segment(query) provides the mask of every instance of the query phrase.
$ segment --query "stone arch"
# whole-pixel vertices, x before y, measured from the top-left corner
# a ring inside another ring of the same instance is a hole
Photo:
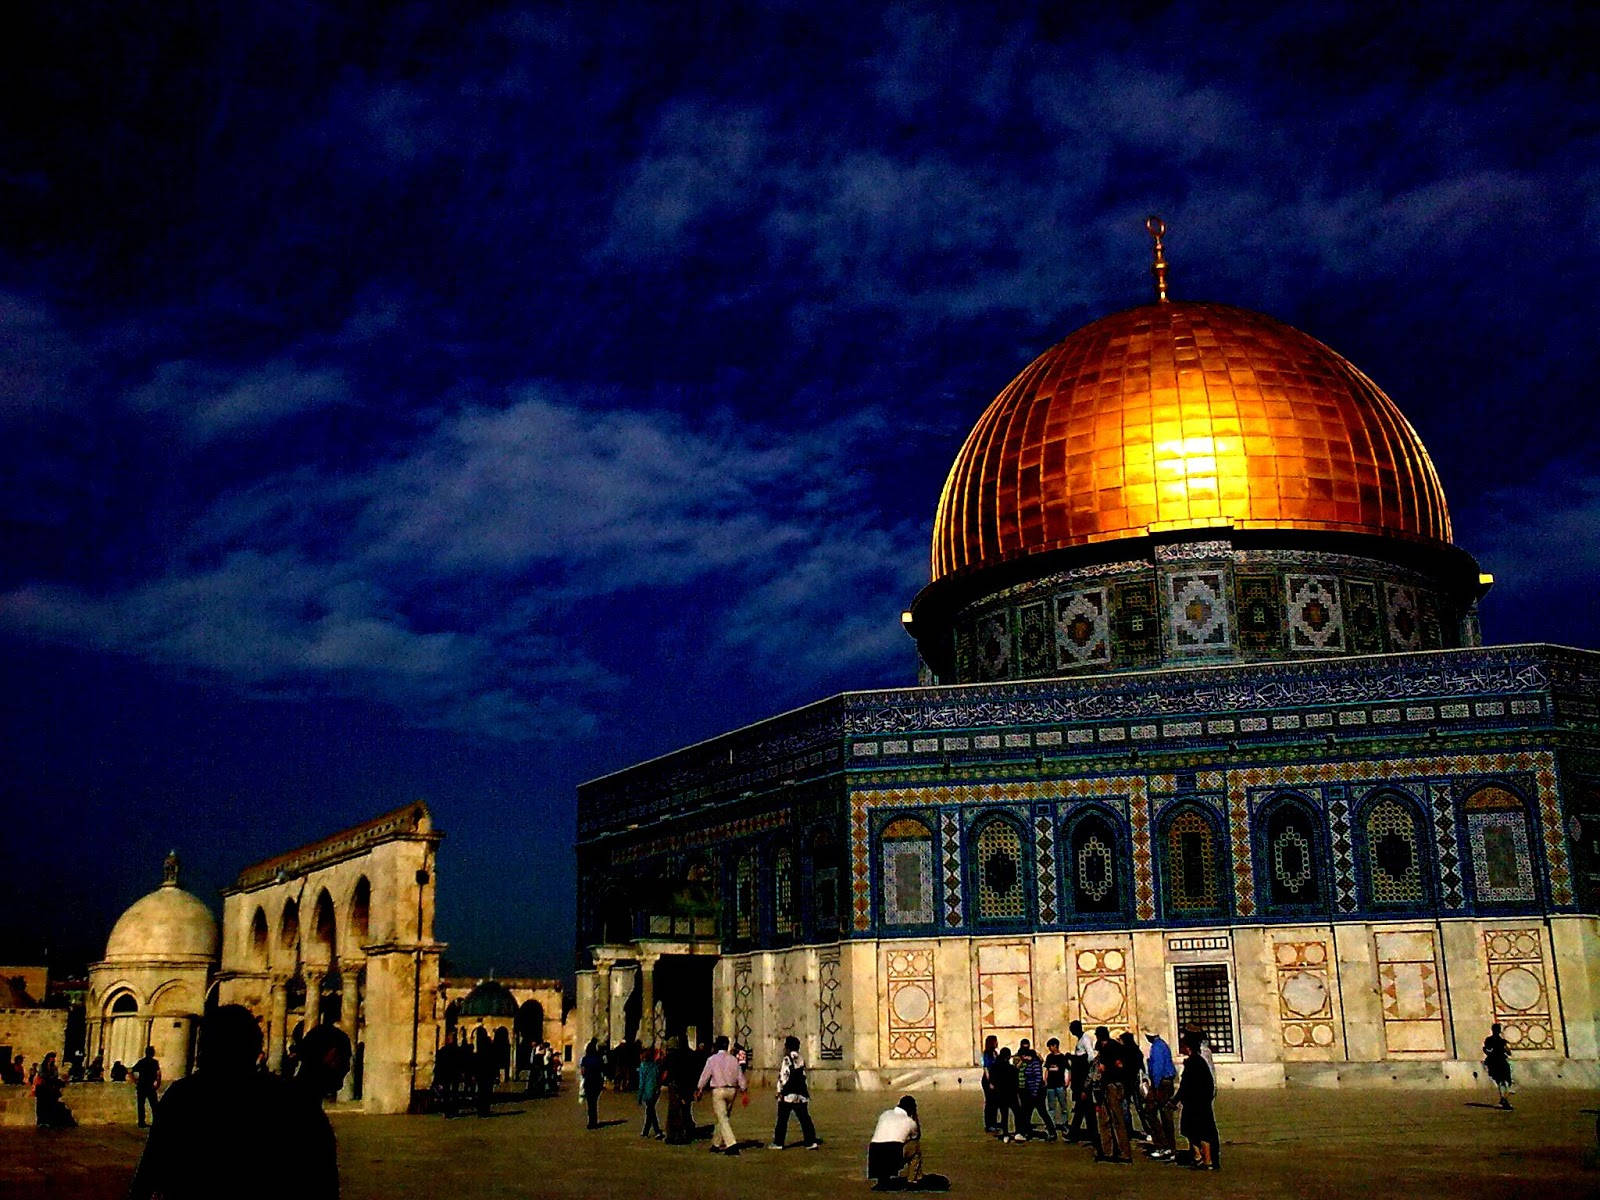
[[[1012,925],[1030,921],[1034,908],[1031,896],[1031,843],[1026,825],[1015,814],[1005,811],[992,811],[979,815],[972,824],[966,843],[973,919],[978,923]]]
[[[363,873],[356,881],[352,889],[348,908],[347,927],[352,945],[357,950],[370,939],[371,885],[367,876]]]
[[[159,1016],[172,1014],[197,1015],[200,1011],[201,1001],[194,994],[191,988],[183,980],[171,980],[158,987],[152,996],[148,1008],[151,1014]]]
[[[103,1009],[104,1019],[101,1035],[104,1061],[108,1071],[117,1061],[130,1068],[142,1056],[145,1044],[147,1014],[131,986],[121,982],[109,989]]]
[[[1070,814],[1063,824],[1059,845],[1062,858],[1058,876],[1063,882],[1062,895],[1065,908],[1076,917],[1094,919],[1120,919],[1128,912],[1131,901],[1131,859],[1124,820],[1115,811],[1101,804],[1091,803],[1082,806]]]
[[[886,822],[879,831],[877,848],[880,918],[886,927],[918,927],[934,924],[936,904],[932,824],[922,814],[900,815]]]
[[[1429,868],[1430,849],[1424,812],[1416,800],[1399,789],[1385,786],[1370,793],[1359,806],[1356,819],[1358,879],[1367,907],[1376,910],[1416,910],[1426,908],[1432,902],[1432,877]]]
[[[1257,875],[1258,904],[1262,911],[1301,916],[1324,909],[1327,893],[1325,842],[1318,813],[1312,802],[1299,792],[1285,791],[1270,798],[1255,811],[1252,832]]]
[[[249,947],[248,960],[257,967],[264,967],[268,961],[270,942],[270,932],[265,910],[261,905],[257,905],[251,923],[249,933]]]
[[[818,936],[834,935],[841,929],[843,908],[840,903],[841,871],[842,856],[838,839],[829,825],[818,825],[812,829],[806,845],[806,862],[810,879],[809,896],[811,931]]]
[[[1500,780],[1481,784],[1466,794],[1460,804],[1468,848],[1467,865],[1474,898],[1484,904],[1528,903],[1539,900],[1538,878],[1534,849],[1540,844],[1536,838],[1531,805],[1516,791]]]
[[[318,953],[318,958],[327,961],[337,957],[337,922],[333,900],[328,890],[325,886],[318,893],[314,903],[311,930],[311,944]]]
[[[1228,889],[1226,885],[1225,846],[1217,813],[1206,806],[1190,801],[1176,804],[1163,813],[1158,834],[1161,893],[1164,911],[1169,920],[1190,920],[1228,916]]]
[[[287,951],[297,950],[300,934],[299,905],[295,898],[287,898],[284,904],[279,923],[279,943],[281,948]]]

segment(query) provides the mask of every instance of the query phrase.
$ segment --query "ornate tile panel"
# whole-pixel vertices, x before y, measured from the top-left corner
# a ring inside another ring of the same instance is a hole
[[[1400,651],[1414,651],[1423,647],[1423,633],[1419,610],[1417,589],[1411,586],[1389,583],[1384,586],[1388,637],[1391,650]]]
[[[1266,654],[1281,650],[1281,627],[1277,580],[1275,576],[1268,574],[1257,575],[1237,574],[1235,578],[1236,600],[1236,616],[1240,649],[1249,654]]]
[[[843,1059],[842,1029],[843,991],[840,975],[841,952],[839,947],[835,946],[818,950],[818,967],[819,991],[818,995],[819,1057],[825,1061],[838,1061]]]
[[[1435,935],[1432,929],[1373,933],[1378,970],[1380,997],[1386,1052],[1393,1056],[1445,1054],[1447,1047]]]
[[[1231,641],[1223,573],[1219,571],[1173,573],[1166,577],[1169,600],[1169,636],[1176,652],[1194,654],[1218,652],[1228,647]]]
[[[1437,858],[1441,908],[1448,910],[1461,909],[1465,903],[1459,849],[1457,842],[1453,787],[1447,782],[1436,781],[1429,784],[1428,789]]]
[[[1336,1039],[1331,982],[1329,976],[1329,944],[1322,940],[1303,941],[1283,940],[1274,944],[1282,1042],[1289,1050],[1332,1047]]]
[[[961,848],[961,828],[959,814],[953,811],[945,811],[940,818],[942,869],[944,887],[945,919],[947,926],[956,927],[963,923],[963,888]]]
[[[1351,650],[1359,654],[1374,654],[1383,652],[1383,631],[1384,623],[1375,582],[1347,581],[1345,587],[1347,602],[1345,623]]]
[[[1054,805],[1036,805],[1034,812],[1034,841],[1036,856],[1036,872],[1039,920],[1045,924],[1053,924],[1059,916],[1057,888],[1055,822]]]
[[[1091,1031],[1096,1025],[1124,1026],[1129,1023],[1129,993],[1126,950],[1119,947],[1105,948],[1073,947],[1071,951],[1073,960],[1079,1020]]]
[[[753,1063],[755,1052],[753,1044],[753,977],[751,960],[747,958],[735,959],[734,965],[732,1018],[734,1029],[733,1035],[736,1042],[745,1047]]]
[[[937,1058],[937,1021],[935,995],[934,950],[931,945],[884,947],[881,951],[883,966],[882,971],[886,984],[884,996],[888,1042],[884,1059],[896,1061],[931,1060]]]
[[[1054,665],[1052,629],[1045,602],[1022,605],[1018,611],[1017,673],[1024,678],[1050,673]]]
[[[1513,1050],[1549,1050],[1555,1048],[1541,932],[1536,928],[1488,928],[1483,934],[1494,1018],[1503,1027],[1502,1034]]]
[[[1056,599],[1055,640],[1056,663],[1063,669],[1106,662],[1110,659],[1110,626],[1105,589],[1093,589],[1065,594]]]
[[[1345,650],[1344,622],[1337,578],[1332,576],[1285,575],[1285,589],[1291,648],[1296,651],[1341,653]]]
[[[1034,1039],[1034,1004],[1031,941],[1019,941],[1007,943],[980,942],[976,944],[976,977],[978,1004],[979,1046],[990,1034],[998,1037],[1002,1045],[1016,1046],[1021,1038]]]
[[[1005,679],[1011,674],[1012,658],[1012,642],[1009,613],[1003,610],[982,615],[977,619],[974,648],[977,656],[978,677],[985,680]]]

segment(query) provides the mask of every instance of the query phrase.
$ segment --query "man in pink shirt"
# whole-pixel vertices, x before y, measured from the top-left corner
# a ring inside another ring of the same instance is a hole
[[[739,1154],[738,1144],[730,1123],[730,1106],[736,1093],[747,1093],[747,1084],[741,1064],[729,1051],[729,1038],[721,1035],[715,1042],[715,1052],[707,1060],[697,1084],[696,1099],[700,1098],[709,1087],[716,1121],[711,1148],[712,1153]]]

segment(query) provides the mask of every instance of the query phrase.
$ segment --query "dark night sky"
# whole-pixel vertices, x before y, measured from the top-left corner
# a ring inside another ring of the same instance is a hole
[[[0,872],[0,958],[93,958],[119,910],[158,881],[162,853],[179,847],[190,887],[208,898],[244,864],[422,795],[442,826],[440,929],[462,969],[563,970],[571,957],[575,783],[836,690],[909,682],[915,659],[896,617],[926,577],[930,518],[953,454],[985,403],[1037,353],[1087,320],[1147,298],[1146,212],[1167,217],[1175,296],[1255,307],[1307,330],[1362,366],[1409,414],[1440,468],[1461,543],[1500,579],[1484,610],[1488,638],[1600,645],[1600,408],[1596,408],[1600,102],[1584,5],[1446,5],[1151,6],[570,4],[562,6],[66,3],[13,12],[0,63],[11,97],[0,109],[0,639],[5,869]]]

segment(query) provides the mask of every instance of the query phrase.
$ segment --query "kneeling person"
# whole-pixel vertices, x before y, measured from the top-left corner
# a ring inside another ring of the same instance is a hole
[[[906,1183],[915,1184],[922,1178],[922,1156],[920,1146],[920,1127],[915,1099],[910,1096],[903,1096],[897,1106],[882,1113],[878,1119],[869,1147],[868,1175],[879,1188],[886,1188],[891,1180],[905,1179]]]

